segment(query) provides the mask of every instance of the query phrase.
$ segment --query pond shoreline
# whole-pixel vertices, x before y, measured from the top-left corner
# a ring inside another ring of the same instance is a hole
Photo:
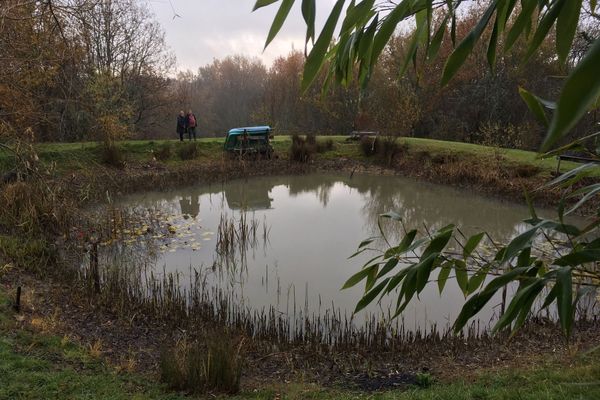
[[[150,190],[160,191],[183,186],[220,183],[235,179],[244,179],[260,176],[307,174],[317,172],[334,172],[351,176],[357,173],[365,174],[401,176],[415,180],[454,187],[493,198],[518,204],[525,204],[525,191],[531,194],[532,200],[536,206],[549,207],[556,205],[560,199],[561,191],[555,188],[541,188],[547,179],[536,174],[525,176],[530,172],[523,172],[523,166],[507,164],[500,168],[496,165],[486,165],[486,160],[473,156],[458,160],[451,158],[447,161],[443,158],[426,161],[428,157],[418,154],[402,157],[389,166],[369,159],[361,160],[350,158],[317,158],[306,163],[297,163],[284,159],[249,161],[238,161],[229,159],[200,161],[193,160],[183,164],[172,165],[155,162],[128,165],[125,169],[101,168],[94,172],[74,173],[67,177],[60,178],[70,185],[73,189],[87,188],[98,196],[102,196],[108,191],[114,196]],[[99,181],[107,182],[99,185]]]
[[[451,382],[472,379],[486,372],[507,371],[515,367],[525,369],[549,361],[569,363],[573,355],[572,349],[575,343],[581,352],[600,344],[600,321],[579,322],[570,343],[565,342],[557,325],[543,320],[528,322],[516,336],[509,340],[508,333],[466,341],[459,337],[433,338],[411,342],[403,350],[373,351],[358,348],[332,352],[325,348],[297,345],[280,348],[258,341],[244,338],[246,365],[243,371],[242,389],[248,391],[267,387],[275,382],[312,382],[330,388],[349,388],[360,391],[399,389],[415,383],[416,375],[424,373],[431,374],[439,382]],[[12,271],[0,278],[0,284],[4,292],[13,293],[17,284],[23,285],[25,302],[18,321],[23,328],[69,338],[86,348],[100,347],[101,356],[116,367],[132,363],[135,371],[153,376],[158,375],[159,353],[169,344],[190,336],[185,326],[176,327],[167,320],[143,314],[135,307],[124,313],[113,307],[94,300],[81,287],[43,281],[32,275]]]
[[[101,167],[65,175],[58,178],[76,198],[86,198],[88,205],[102,199],[149,190],[162,190],[182,186],[219,183],[234,179],[285,174],[305,174],[315,172],[331,172],[353,174],[397,175],[421,181],[447,185],[512,202],[522,198],[524,190],[532,191],[542,185],[547,179],[519,165],[507,164],[500,167],[500,162],[478,157],[432,156],[420,152],[403,154],[389,166],[367,159],[317,157],[305,164],[295,163],[283,158],[270,161],[235,161],[223,157],[219,160],[196,160],[174,165],[157,162],[132,163],[123,169]],[[308,379],[327,385],[356,385],[369,390],[387,387],[386,383],[403,385],[411,383],[417,373],[427,371],[442,380],[450,381],[459,376],[463,378],[484,370],[536,364],[547,355],[568,359],[570,346],[564,342],[555,324],[540,321],[529,325],[510,343],[505,335],[465,342],[460,338],[435,338],[411,343],[404,352],[383,352],[374,354],[362,349],[333,353],[320,349],[298,346],[279,349],[264,343],[249,344],[246,382],[249,387],[259,386],[271,380],[287,380]],[[11,294],[19,283],[30,296],[29,309],[24,313],[29,322],[35,318],[57,319],[53,333],[72,336],[88,347],[101,340],[106,347],[105,355],[113,364],[123,362],[121,355],[132,353],[140,372],[155,373],[157,369],[157,357],[167,337],[172,340],[181,334],[181,328],[171,326],[163,320],[133,312],[124,313],[116,307],[95,301],[86,291],[82,282],[68,283],[16,271],[2,276],[0,280]],[[581,325],[575,340],[583,347],[592,347],[600,341],[598,322]],[[559,190],[547,189],[537,193],[533,201],[540,206],[554,205],[560,197]],[[397,370],[397,382],[388,374]]]

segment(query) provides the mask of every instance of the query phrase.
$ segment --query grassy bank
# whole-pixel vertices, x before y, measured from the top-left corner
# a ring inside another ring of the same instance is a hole
[[[557,162],[554,158],[541,160],[535,152],[522,150],[497,148],[467,143],[445,141],[417,138],[401,138],[399,142],[408,146],[408,154],[422,153],[426,152],[433,158],[441,156],[456,155],[463,158],[478,157],[488,158],[493,157],[501,157],[510,165],[529,165],[540,169],[542,174],[548,175],[556,170]],[[96,142],[83,142],[79,143],[42,143],[35,146],[41,160],[49,164],[54,162],[59,172],[64,172],[83,170],[89,170],[102,164],[102,154],[101,149]],[[170,152],[163,161],[167,164],[175,164],[189,162],[181,159],[178,155],[178,149],[183,144],[175,140],[129,140],[118,143],[126,160],[133,163],[143,163],[152,160],[152,155],[170,145]],[[346,136],[327,136],[334,141],[335,148],[317,157],[328,159],[343,157],[364,161],[365,157],[361,153],[357,142],[346,142]],[[203,138],[198,140],[199,152],[196,161],[217,161],[223,157],[223,138]],[[276,136],[273,142],[275,153],[286,159],[291,143],[291,136]],[[0,153],[0,166],[8,169],[9,163],[8,153]],[[565,171],[580,165],[572,162],[563,162],[560,169]]]
[[[52,320],[36,314],[30,304],[24,304],[26,310],[21,314],[16,314],[10,306],[6,288],[0,285],[0,399],[152,399],[163,400],[188,399],[196,397],[170,392],[162,385],[158,384],[153,376],[136,372],[134,364],[116,365],[107,362],[103,354],[104,348],[100,345],[85,344],[85,338],[79,340],[66,335],[61,337],[54,334]],[[495,370],[482,370],[467,377],[459,375],[441,382],[424,373],[419,381],[424,387],[416,385],[405,385],[396,390],[374,393],[368,393],[339,388],[335,385],[326,387],[302,382],[253,384],[243,387],[242,393],[230,398],[239,400],[304,399],[326,400],[343,399],[379,399],[383,400],[400,399],[530,399],[600,399],[600,351],[572,356],[547,358],[534,368],[524,369],[516,366]],[[211,395],[203,398],[215,398]]]

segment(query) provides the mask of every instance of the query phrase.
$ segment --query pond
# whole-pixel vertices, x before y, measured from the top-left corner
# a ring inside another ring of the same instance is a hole
[[[368,256],[349,259],[363,239],[378,234],[378,215],[391,210],[401,214],[406,227],[435,229],[454,222],[467,235],[486,230],[496,242],[505,242],[526,228],[522,220],[528,217],[528,207],[479,196],[469,191],[391,176],[312,174],[311,175],[262,177],[230,181],[224,184],[190,187],[164,192],[148,192],[121,198],[118,205],[141,214],[152,215],[168,227],[167,233],[153,235],[153,246],[142,246],[155,273],[179,273],[179,284],[188,287],[192,276],[201,277],[203,291],[226,293],[230,306],[258,315],[275,315],[288,321],[292,331],[309,319],[312,325],[321,325],[320,330],[331,330],[332,320],[358,330],[384,324],[395,298],[389,298],[358,313],[352,319],[352,312],[362,294],[363,286],[340,290],[345,281],[362,266]],[[434,281],[429,284],[418,300],[413,301],[400,318],[391,325],[398,332],[427,332],[448,330],[465,300],[455,281],[451,280],[441,296]],[[500,300],[499,296],[473,321],[478,330],[485,329],[498,314]],[[390,241],[399,241],[400,226],[388,223],[383,227]],[[552,212],[542,210],[548,217]]]

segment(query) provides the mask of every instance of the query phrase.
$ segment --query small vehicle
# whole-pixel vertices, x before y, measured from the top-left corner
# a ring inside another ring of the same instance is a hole
[[[265,156],[270,159],[273,153],[273,148],[270,142],[273,129],[269,126],[255,126],[253,127],[232,128],[228,133],[225,141],[224,148],[229,153],[241,156],[250,154]]]

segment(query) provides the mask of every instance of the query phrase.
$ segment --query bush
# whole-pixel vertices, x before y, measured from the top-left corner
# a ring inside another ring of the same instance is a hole
[[[323,153],[334,149],[334,143],[332,139],[328,139],[321,141],[317,140],[315,135],[308,135],[304,138],[296,134],[292,135],[292,144],[290,148],[290,159],[299,162],[308,162],[315,153]]]
[[[292,136],[292,144],[290,148],[290,159],[297,162],[308,162],[312,156],[316,151],[316,147],[313,141],[315,136],[308,136],[307,138],[303,138],[296,134]],[[310,143],[313,142],[313,144]]]
[[[172,147],[171,143],[166,142],[161,145],[155,150],[153,150],[153,154],[156,159],[160,161],[165,161],[169,159],[171,157],[172,153]]]
[[[369,157],[374,155],[377,154],[377,151],[379,139],[380,138],[376,137],[363,136],[360,140],[360,145],[361,151],[363,155]]]
[[[375,156],[375,155],[380,159],[389,165],[391,165],[395,158],[402,153],[406,151],[407,145],[398,143],[398,137],[394,136],[376,137],[363,136],[360,141],[360,146],[362,154],[368,157]]]
[[[101,158],[103,163],[115,167],[120,168],[124,167],[125,163],[125,158],[122,149],[114,143],[107,144],[105,143],[102,147],[102,151]]]
[[[187,143],[183,143],[178,147],[177,152],[178,155],[181,160],[189,160],[196,159],[199,155],[199,149],[196,143],[189,142]]]
[[[171,387],[178,390],[186,390],[196,393],[204,393],[210,391],[214,391],[231,394],[238,393],[240,386],[241,373],[243,366],[243,358],[241,350],[241,344],[236,344],[229,336],[219,332],[214,332],[207,337],[206,349],[198,342],[190,343],[184,340],[177,343],[174,349],[166,349],[161,352],[160,365],[161,379]]]

